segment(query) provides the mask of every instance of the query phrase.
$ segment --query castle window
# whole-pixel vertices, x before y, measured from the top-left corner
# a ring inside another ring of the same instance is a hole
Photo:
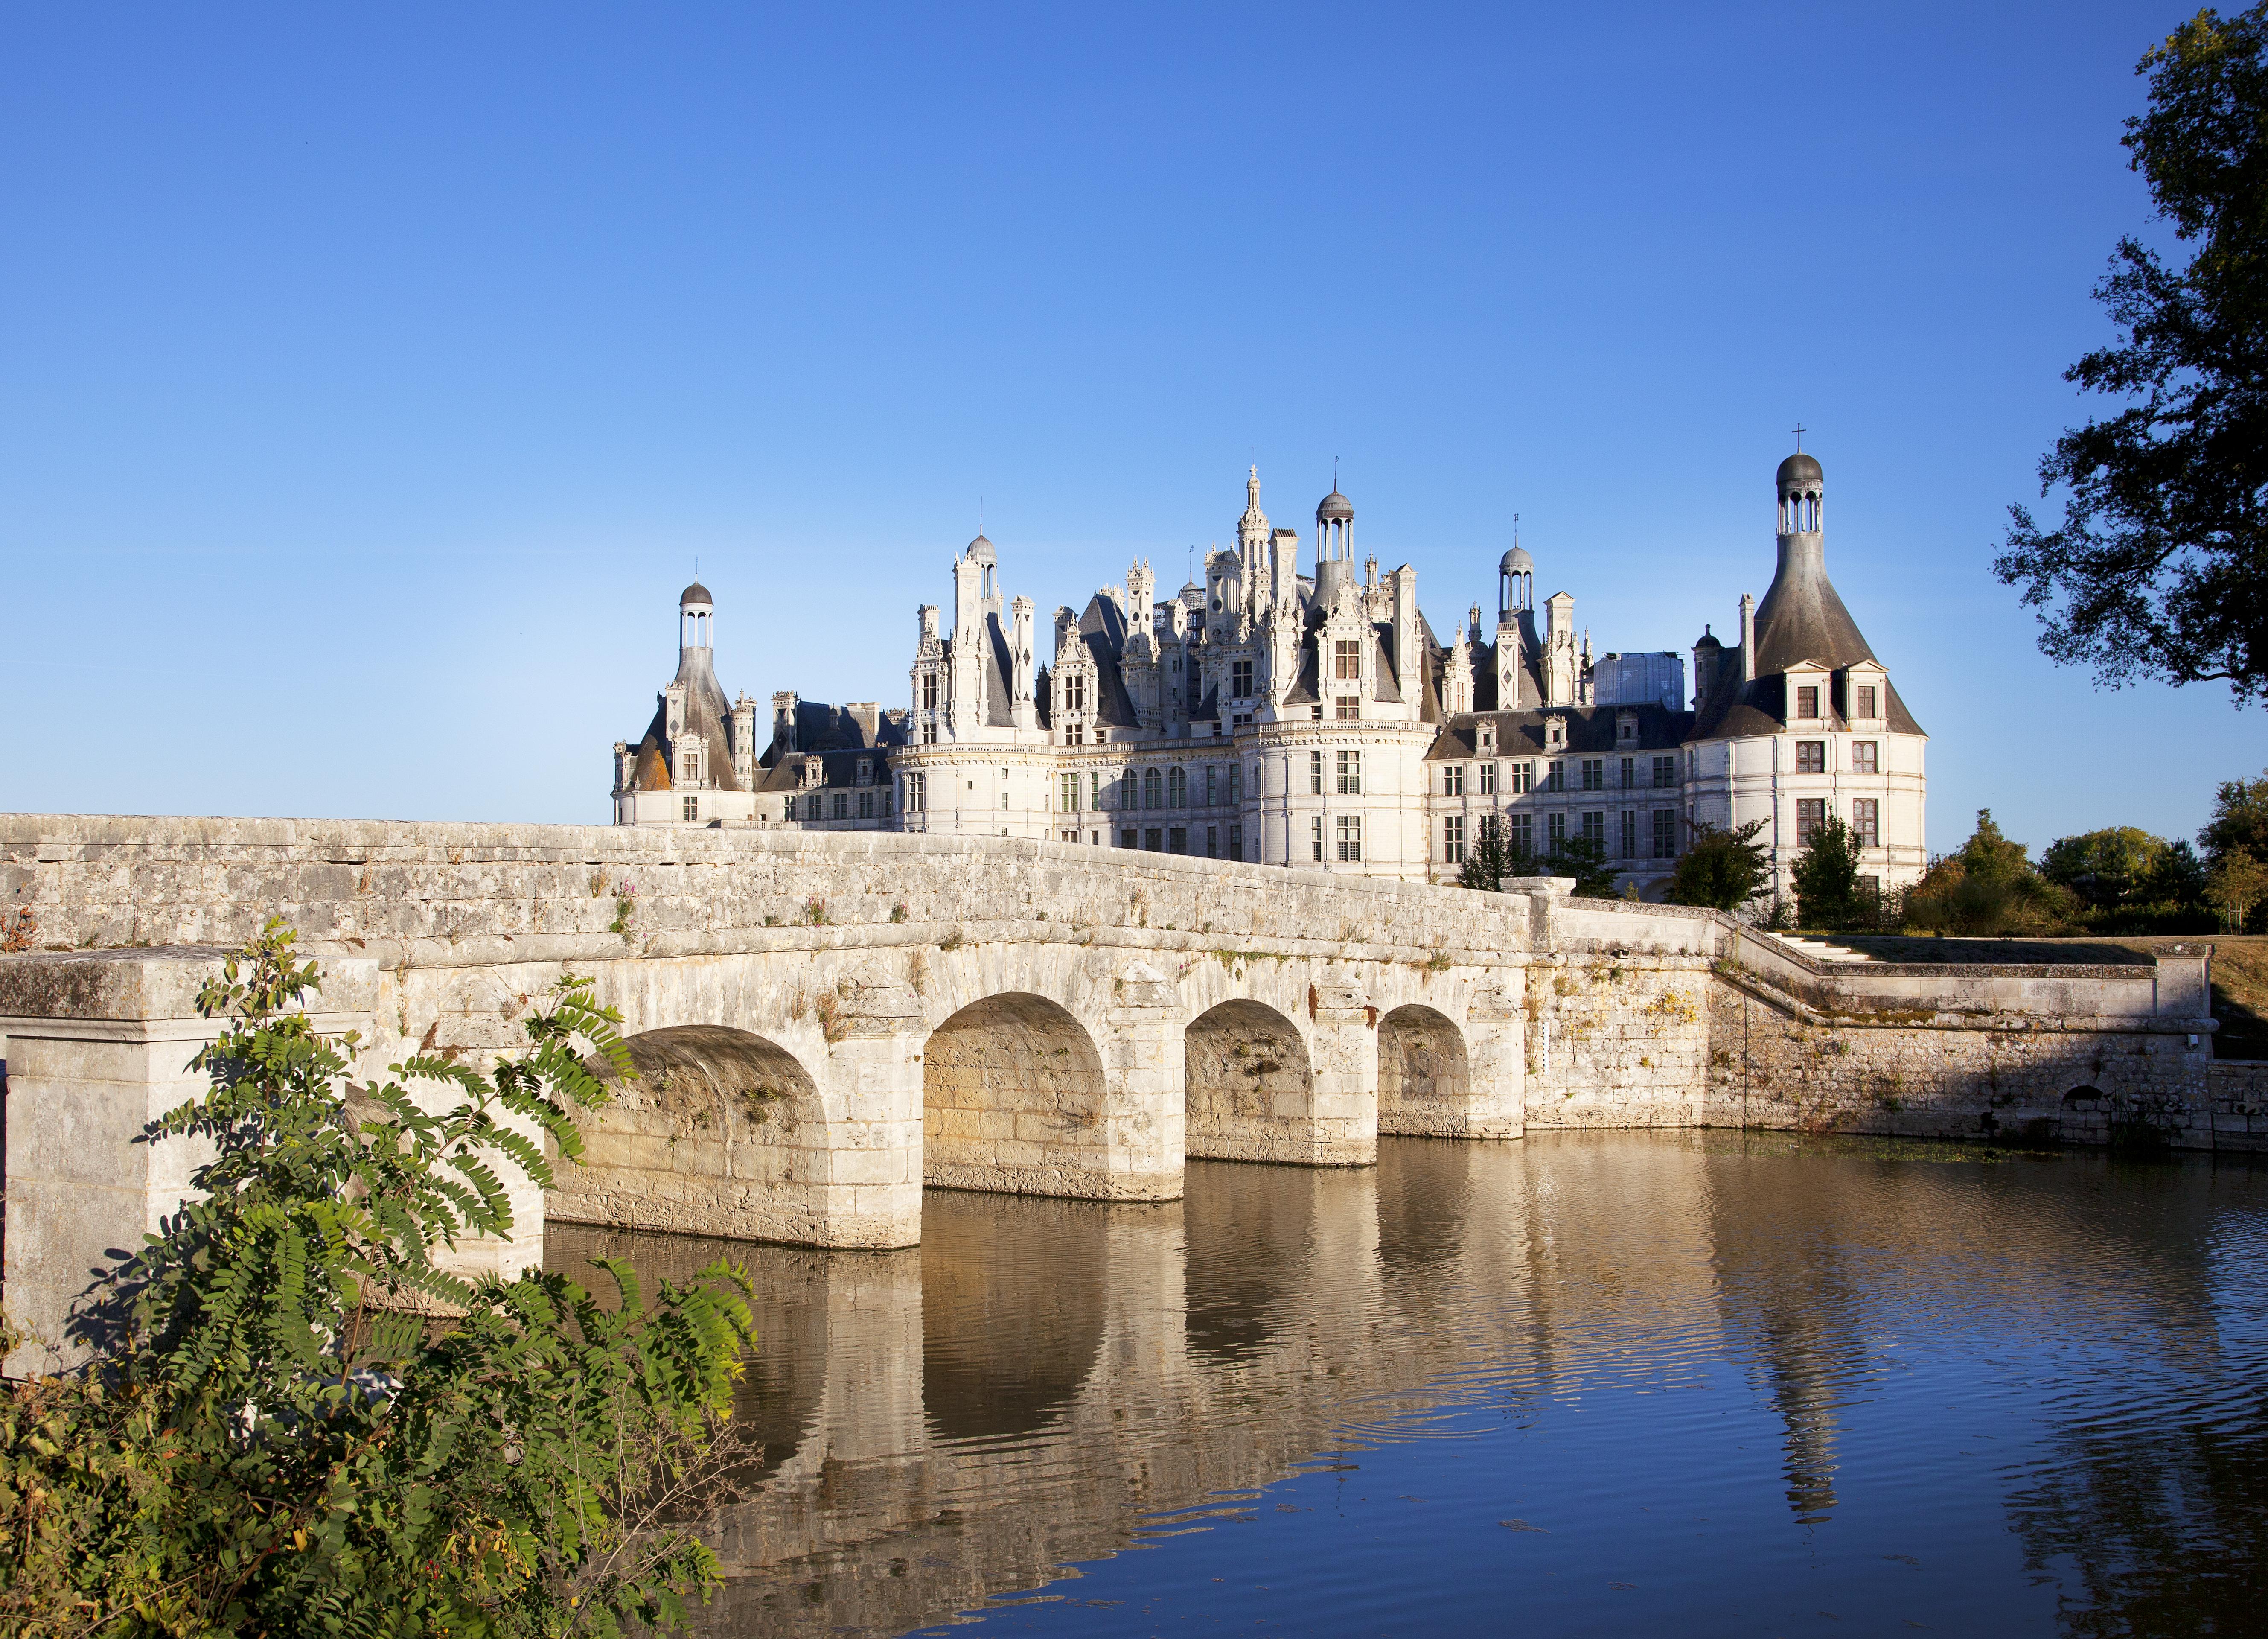
[[[1497,765],[1492,762],[1478,764],[1478,791],[1481,795],[1493,795],[1497,788]]]
[[[1464,789],[1463,771],[1461,764],[1448,764],[1442,768],[1443,786],[1443,794],[1451,796],[1462,796]]]
[[[1152,852],[1163,852],[1163,831],[1159,828],[1145,828],[1145,850]]]
[[[1804,720],[1816,720],[1820,715],[1819,704],[1820,690],[1816,685],[1804,685],[1797,688],[1797,718]]]
[[[1633,809],[1624,809],[1621,816],[1620,858],[1630,859],[1637,857],[1637,812]]]
[[[1312,857],[1314,861],[1320,862],[1323,860],[1324,840],[1324,818],[1321,814],[1311,816],[1311,841]]]
[[[1484,755],[1492,752],[1496,747],[1493,725],[1484,725],[1478,729],[1477,741],[1477,749]]]
[[[937,677],[934,671],[924,673],[922,678],[922,705],[924,710],[935,710],[937,705]]]
[[[1677,815],[1675,809],[1659,808],[1653,811],[1653,857],[1658,860],[1675,858]]]
[[[1335,642],[1335,678],[1343,681],[1358,680],[1360,675],[1359,664],[1360,646],[1359,640],[1341,640]]]
[[[873,801],[874,793],[870,790],[862,790],[858,794],[858,818],[868,819],[874,816]]]
[[[1204,805],[1209,807],[1217,806],[1217,777],[1219,771],[1218,765],[1207,764],[1204,772]]]
[[[1232,823],[1228,828],[1228,856],[1231,860],[1241,862],[1243,859],[1243,838],[1241,823]]]
[[[1605,845],[1605,814],[1602,811],[1586,811],[1581,815],[1580,834],[1584,843],[1595,845],[1603,852]]]
[[[1878,772],[1877,742],[1870,741],[1858,741],[1852,743],[1852,769],[1854,772],[1872,774]]]
[[[1359,862],[1361,856],[1360,817],[1356,816],[1339,816],[1336,822],[1336,855],[1338,862]]]
[[[682,819],[687,822],[697,822],[699,816],[697,797],[688,796],[683,799],[682,808]]]
[[[1080,777],[1078,772],[1059,775],[1059,804],[1062,811],[1075,812],[1080,810],[1082,792]]]
[[[1087,807],[1099,810],[1104,807],[1101,791],[1102,773],[1099,771],[1088,771]]]
[[[1226,799],[1229,805],[1234,806],[1240,803],[1241,799],[1241,764],[1231,764],[1227,770]]]
[[[1534,764],[1532,761],[1514,761],[1511,765],[1512,781],[1510,790],[1513,795],[1521,794],[1532,791],[1534,781]]]
[[[1323,791],[1324,770],[1323,753],[1320,750],[1313,750],[1309,755],[1310,794],[1322,794]]]
[[[1444,823],[1443,859],[1447,863],[1460,864],[1465,860],[1465,817],[1460,814],[1445,816]]]
[[[1178,809],[1186,807],[1188,801],[1187,778],[1184,769],[1175,765],[1168,771],[1167,785],[1167,807]]]
[[[923,724],[923,743],[936,744],[938,737],[938,727],[934,721],[929,721]]]
[[[1143,771],[1143,808],[1150,809],[1160,808],[1162,799],[1162,778],[1160,771],[1153,767]]]
[[[1136,849],[1138,845],[1138,832],[1132,829],[1122,829],[1119,832],[1119,846],[1123,849]]]
[[[1336,698],[1336,716],[1338,720],[1359,720],[1359,696],[1341,695]]]
[[[857,764],[857,783],[861,786],[872,785],[873,780],[873,766],[871,759],[861,758]]]
[[[1083,726],[1077,722],[1071,722],[1065,730],[1065,744],[1078,746],[1084,743]]]
[[[1624,789],[1636,788],[1637,784],[1636,758],[1625,757],[1621,761],[1621,785]]]
[[[925,773],[909,773],[904,779],[904,810],[909,813],[925,812]]]
[[[1219,858],[1219,827],[1215,825],[1208,825],[1205,829],[1205,855],[1209,858]]]
[[[1653,785],[1657,788],[1674,786],[1676,783],[1676,760],[1675,756],[1656,756],[1653,760]]]
[[[1853,714],[1856,718],[1869,720],[1876,718],[1876,690],[1873,685],[1857,687],[1855,691],[1857,698],[1856,709]]]
[[[1566,816],[1563,811],[1550,813],[1547,818],[1547,834],[1549,845],[1554,852],[1557,852],[1565,843],[1566,835]]]
[[[1007,810],[1010,806],[1010,796],[1008,793],[1004,791],[1000,796],[1000,808],[1004,810]],[[838,807],[840,802],[838,798]]]
[[[1527,813],[1515,813],[1508,816],[1510,845],[1516,854],[1533,855],[1533,816]]]
[[[1800,773],[1823,773],[1825,770],[1825,743],[1822,741],[1798,741],[1796,748],[1796,772]]]
[[[1107,743],[1107,731],[1098,727],[1094,735],[1094,744],[1101,745]]]
[[[1638,737],[1638,724],[1635,717],[1624,716],[1618,720],[1618,739],[1624,742],[1634,742]]]
[[[1826,805],[1824,799],[1799,799],[1797,802],[1797,843],[1800,847],[1808,846],[1815,831],[1824,823]]]
[[[1553,760],[1549,766],[1547,790],[1553,792],[1563,792],[1566,789],[1565,765],[1564,760]]]
[[[848,817],[849,812],[847,794],[838,793],[833,796],[833,817],[838,821]]]
[[[1360,751],[1343,749],[1336,752],[1336,786],[1340,794],[1359,794],[1361,788]]]
[[[1168,830],[1167,852],[1176,854],[1186,854],[1188,851],[1187,841],[1187,829],[1183,827],[1174,827]]]
[[[1083,710],[1085,705],[1084,676],[1071,674],[1063,680],[1064,702],[1066,710],[1074,712]]]
[[[1249,698],[1253,692],[1253,662],[1248,659],[1232,662],[1232,694],[1239,698]]]
[[[1603,790],[1605,786],[1604,773],[1604,758],[1587,758],[1581,760],[1581,788],[1586,791]]]
[[[1852,826],[1859,846],[1869,848],[1880,846],[1879,817],[1879,802],[1877,799],[1855,799],[1852,807]]]

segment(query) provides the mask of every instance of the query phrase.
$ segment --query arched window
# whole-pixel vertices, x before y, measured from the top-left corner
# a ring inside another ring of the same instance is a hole
[[[1160,805],[1161,794],[1160,772],[1153,767],[1145,771],[1143,777],[1144,796],[1143,806],[1146,808],[1156,808]]]
[[[1167,781],[1167,807],[1177,808],[1187,806],[1187,781],[1184,769],[1175,765],[1170,771]]]

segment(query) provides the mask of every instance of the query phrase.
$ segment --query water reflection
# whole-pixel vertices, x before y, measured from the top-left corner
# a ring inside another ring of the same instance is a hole
[[[2244,1610],[2268,1533],[2268,1412],[2261,1401],[2268,1202],[2253,1171],[2194,1163],[2139,1166],[2080,1155],[2011,1162],[1934,1148],[1705,1134],[1564,1134],[1506,1145],[1388,1140],[1374,1171],[1193,1163],[1185,1202],[1126,1206],[932,1192],[919,1250],[843,1255],[555,1227],[548,1254],[556,1267],[604,1251],[681,1276],[725,1249],[754,1271],[764,1344],[740,1404],[764,1445],[759,1484],[718,1523],[733,1585],[703,1621],[714,1634],[902,1633],[972,1613],[1036,1631],[1130,1634],[1207,1618],[1345,1633],[1495,1621],[1512,1600],[1545,1634],[1671,1621],[1688,1632],[1748,1633],[1842,1606],[1927,1625],[2082,1634],[2196,1631]]]

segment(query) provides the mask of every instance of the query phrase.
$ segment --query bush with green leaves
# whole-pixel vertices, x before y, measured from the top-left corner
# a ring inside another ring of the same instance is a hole
[[[681,1626],[719,1573],[691,1522],[744,1454],[728,1423],[731,1391],[754,1339],[745,1275],[720,1263],[646,1301],[626,1264],[599,1259],[607,1297],[551,1273],[468,1281],[446,1272],[446,1253],[468,1236],[508,1237],[513,1222],[497,1157],[548,1187],[545,1141],[571,1163],[581,1150],[573,1112],[608,1100],[594,1063],[630,1073],[616,1015],[571,977],[526,1022],[531,1049],[484,1074],[438,1056],[411,1057],[375,1084],[349,1079],[355,1038],[325,1038],[297,1008],[320,976],[295,961],[291,931],[274,922],[203,988],[199,1005],[226,1024],[198,1059],[211,1089],[158,1123],[153,1142],[204,1141],[194,1197],[108,1282],[78,1332],[98,1351],[89,1370],[8,1385],[0,1420],[0,1635],[554,1635]],[[454,1102],[438,1115],[412,1091],[423,1082]]]
[[[2032,867],[2025,845],[2005,836],[1987,808],[1978,811],[1977,828],[1960,852],[1933,861],[1922,878],[1904,896],[1903,914],[1905,925],[1913,930],[1976,937],[2044,935],[2069,932],[2076,924],[2080,902],[2070,890],[2044,878]]]
[[[1798,925],[1803,928],[1830,931],[1847,930],[1873,923],[1876,909],[1874,896],[1861,891],[1858,833],[1838,816],[1830,814],[1813,829],[1792,867]]]
[[[1691,840],[1676,861],[1672,884],[1667,895],[1669,903],[1713,908],[1728,912],[1738,911],[1763,892],[1771,878],[1771,847],[1755,840],[1768,823],[1761,819],[1729,831],[1698,820],[1690,823]]]

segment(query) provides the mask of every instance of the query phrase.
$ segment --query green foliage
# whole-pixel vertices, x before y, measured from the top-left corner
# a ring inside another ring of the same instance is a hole
[[[2215,919],[2206,905],[2204,867],[2187,842],[2171,842],[2131,826],[2101,830],[2058,839],[2044,851],[2038,872],[2044,879],[2071,891],[2078,902],[2078,920],[2090,933],[2169,934],[2210,931]]]
[[[2268,771],[2257,779],[2225,781],[2218,787],[2212,817],[2198,835],[2209,861],[2217,862],[2234,851],[2243,853],[2264,863],[2268,863]]]
[[[1500,816],[1491,815],[1481,817],[1476,834],[1460,874],[1459,882],[1467,888],[1487,891],[1502,891],[1505,880],[1536,875],[1537,866],[1531,851],[1513,844]]]
[[[2231,851],[2214,865],[2209,874],[2206,892],[2208,900],[2220,914],[2224,926],[2233,930],[2242,930],[2257,909],[2268,902],[2268,867],[2246,852]]]
[[[1542,861],[1541,870],[1548,875],[1575,878],[1572,896],[1587,897],[1615,897],[1614,874],[1604,842],[1580,837],[1558,838]]]
[[[1958,853],[1939,859],[1904,897],[1904,924],[1918,931],[1975,937],[2041,935],[2066,932],[2074,926],[2080,904],[2072,891],[2045,879],[2031,867],[2025,845],[2007,838],[1986,808],[1979,811],[1977,829]]]
[[[2143,57],[2150,107],[2128,122],[2124,144],[2149,187],[2156,212],[2194,252],[2185,266],[2171,267],[2132,236],[2122,240],[2096,295],[2123,333],[2122,343],[2086,355],[2065,374],[2081,388],[2124,402],[2116,413],[2066,433],[2039,467],[2043,497],[2060,484],[2069,492],[2060,526],[2043,528],[2017,506],[1994,572],[2041,615],[2043,650],[2059,662],[2086,664],[2113,687],[2146,676],[2178,683],[2226,680],[2238,701],[2268,699],[2268,512],[2264,512],[2259,452],[2268,447],[2268,403],[2259,337],[2268,331],[2268,3],[2229,18],[2205,9]]]
[[[692,1532],[666,1522],[734,1458],[728,1396],[753,1335],[743,1275],[720,1264],[685,1287],[666,1282],[650,1306],[626,1265],[601,1261],[607,1298],[552,1274],[468,1282],[435,1259],[468,1235],[509,1237],[512,1214],[496,1156],[549,1185],[543,1139],[571,1163],[581,1150],[572,1112],[608,1096],[578,1045],[628,1074],[617,1016],[570,978],[526,1023],[531,1051],[484,1075],[435,1057],[408,1059],[381,1084],[347,1080],[355,1038],[323,1038],[295,1008],[319,975],[293,961],[293,934],[275,921],[200,996],[225,1028],[198,1059],[211,1090],[155,1124],[154,1141],[203,1141],[213,1157],[192,1174],[200,1192],[113,1276],[82,1337],[100,1351],[92,1372],[13,1385],[0,1410],[0,1635],[570,1635],[682,1624],[685,1598],[716,1582],[714,1557]],[[410,1089],[420,1082],[453,1101],[438,1116]]]
[[[1670,903],[1714,908],[1729,912],[1741,909],[1761,892],[1771,878],[1770,847],[1755,840],[1767,822],[1759,820],[1729,831],[1697,820],[1692,823],[1690,845],[1677,860],[1668,898]]]
[[[1873,896],[1862,894],[1858,871],[1859,845],[1857,832],[1831,813],[1814,829],[1808,842],[1798,855],[1792,870],[1799,926],[1811,929],[1842,930],[1874,924],[1877,909]]]

